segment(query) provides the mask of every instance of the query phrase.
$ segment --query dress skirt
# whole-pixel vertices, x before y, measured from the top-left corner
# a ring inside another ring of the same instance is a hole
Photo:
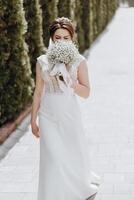
[[[94,180],[96,176],[91,175],[90,167],[89,154],[87,148],[87,144],[83,126],[81,117],[81,113],[76,96],[75,95],[67,96],[63,93],[46,93],[42,98],[38,115],[39,122],[40,136],[40,151],[39,172],[38,195],[37,200],[84,200],[90,196],[98,191],[98,186],[92,183],[92,177]],[[96,183],[98,180],[96,178]]]

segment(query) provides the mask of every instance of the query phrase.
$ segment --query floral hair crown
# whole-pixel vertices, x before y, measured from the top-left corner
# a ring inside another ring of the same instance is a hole
[[[63,21],[73,24],[71,19],[70,19],[66,17],[60,17],[56,18],[56,20],[57,22],[62,21]]]

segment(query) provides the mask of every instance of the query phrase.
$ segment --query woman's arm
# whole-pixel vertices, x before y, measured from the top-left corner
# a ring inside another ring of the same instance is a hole
[[[88,98],[90,93],[90,86],[88,74],[88,68],[86,60],[84,60],[79,64],[78,69],[78,83],[75,82],[73,86],[74,90],[75,93],[84,98]]]
[[[37,114],[40,104],[41,97],[44,85],[44,81],[41,76],[41,69],[39,64],[38,63],[37,61],[36,66],[36,83],[34,92],[33,99],[31,114],[31,123],[35,123],[36,122]]]

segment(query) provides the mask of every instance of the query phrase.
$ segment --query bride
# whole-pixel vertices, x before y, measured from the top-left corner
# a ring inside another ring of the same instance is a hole
[[[76,95],[86,99],[89,97],[90,91],[87,62],[85,58],[79,53],[79,59],[68,69],[65,63],[66,69],[64,75],[69,75],[71,82],[69,89],[73,89],[73,93],[69,93],[66,89],[68,88],[66,84],[63,85],[65,76],[55,74],[53,77],[49,74],[54,69],[48,60],[45,53],[37,58],[36,69],[36,85],[33,98],[31,117],[31,123],[32,133],[38,138],[40,138],[40,155],[39,172],[38,195],[38,200],[87,200],[85,199],[93,200],[99,190],[100,177],[90,169],[89,155],[87,149],[87,145],[83,127],[79,105],[77,101]],[[61,40],[68,41],[74,41],[75,30],[73,24],[70,19],[63,17],[54,20],[49,28],[50,36],[49,47],[57,41]],[[38,115],[38,126],[36,120]]]

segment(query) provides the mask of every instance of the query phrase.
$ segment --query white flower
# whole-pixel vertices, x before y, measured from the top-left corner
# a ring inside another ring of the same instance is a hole
[[[79,56],[79,52],[77,47],[76,44],[71,41],[70,41],[58,40],[60,41],[55,41],[51,47],[49,47],[46,53],[48,60],[51,64],[62,63],[71,65],[76,61]]]

